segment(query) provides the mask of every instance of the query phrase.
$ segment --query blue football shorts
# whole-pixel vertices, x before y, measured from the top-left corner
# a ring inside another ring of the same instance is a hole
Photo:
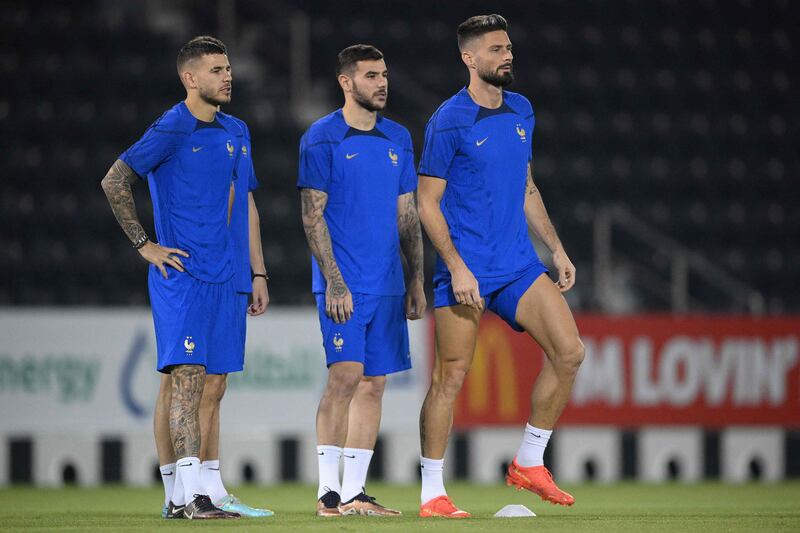
[[[477,278],[481,297],[485,299],[485,307],[499,316],[516,331],[525,331],[516,321],[516,312],[519,301],[525,293],[541,274],[546,274],[549,270],[540,262],[538,261],[527,269],[508,277],[498,278]],[[434,308],[458,305],[458,303],[452,289],[450,274],[434,276]]]
[[[236,292],[234,278],[222,283],[208,283],[172,269],[168,269],[169,278],[165,280],[158,269],[151,267],[148,279],[149,290],[157,347],[157,371],[168,373],[171,366],[192,364],[205,366],[207,374],[222,374],[241,371],[244,365],[244,343],[246,335],[246,313],[248,302],[248,295]]]
[[[316,298],[324,348],[328,367],[335,363],[349,361],[363,363],[365,376],[379,376],[411,369],[408,331],[403,296],[385,296],[354,293],[353,298],[354,309],[350,319],[345,324],[337,324],[325,314],[325,294],[315,294]]]

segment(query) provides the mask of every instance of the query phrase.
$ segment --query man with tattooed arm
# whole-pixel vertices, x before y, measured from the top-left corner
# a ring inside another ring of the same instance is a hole
[[[414,196],[417,183],[411,139],[406,128],[377,114],[385,107],[388,91],[388,74],[382,53],[371,45],[353,45],[338,54],[337,75],[346,100],[343,107],[315,122],[301,138],[298,187],[301,194],[303,224],[312,254],[313,291],[316,296],[329,376],[317,413],[317,448],[319,467],[317,516],[329,517],[348,515],[398,516],[399,512],[382,506],[365,493],[365,482],[380,423],[382,398],[387,375],[411,368],[406,318],[414,320],[423,317],[426,305],[423,287],[423,253],[420,225]],[[343,481],[339,480],[339,461],[344,456]],[[408,266],[405,286],[401,252]]]
[[[151,264],[148,279],[158,352],[157,370],[165,374],[154,419],[157,446],[162,464],[171,460],[174,464],[162,466],[167,496],[165,518],[239,518],[242,505],[231,508],[231,497],[224,502],[225,511],[212,502],[200,463],[201,454],[218,454],[219,425],[218,407],[227,373],[243,370],[245,316],[264,313],[268,297],[257,215],[250,191],[255,177],[248,175],[237,181],[240,170],[250,168],[241,159],[249,153],[249,137],[245,123],[218,110],[219,106],[230,102],[232,82],[231,70],[224,44],[211,36],[196,37],[182,47],[177,60],[178,73],[187,93],[186,100],[169,109],[115,162],[101,183],[117,220],[140,255]],[[154,211],[157,242],[151,241],[138,220],[130,185],[147,177]],[[249,248],[250,265],[255,277],[245,290],[253,293],[250,307],[240,274],[243,248]]]

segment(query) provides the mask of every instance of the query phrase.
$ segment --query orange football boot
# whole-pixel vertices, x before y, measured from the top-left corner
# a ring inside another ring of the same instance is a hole
[[[419,515],[421,517],[437,517],[458,519],[471,517],[471,513],[458,509],[447,495],[443,495],[432,499],[421,505]]]
[[[548,469],[543,466],[523,467],[518,464],[515,458],[509,466],[506,478],[506,482],[508,486],[514,486],[519,490],[525,489],[537,494],[545,501],[561,505],[570,506],[574,504],[575,500],[573,496],[566,492],[558,488],[553,479],[552,475]]]

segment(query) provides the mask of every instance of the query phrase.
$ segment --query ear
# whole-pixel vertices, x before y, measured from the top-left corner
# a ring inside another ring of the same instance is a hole
[[[461,54],[462,60],[469,69],[476,69],[474,54],[469,50],[464,50]]]
[[[197,89],[197,84],[195,78],[192,72],[186,69],[181,75],[181,79],[184,85],[188,89]]]
[[[337,78],[340,86],[345,93],[351,92],[352,88],[352,81],[350,77],[344,74],[340,74]]]

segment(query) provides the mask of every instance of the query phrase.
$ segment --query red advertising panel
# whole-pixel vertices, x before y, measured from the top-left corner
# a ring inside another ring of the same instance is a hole
[[[732,425],[778,425],[800,427],[800,317],[759,319],[738,317],[708,316],[678,317],[655,315],[613,318],[604,316],[578,315],[577,320],[587,354],[574,385],[570,402],[559,424],[593,424],[627,426],[680,424],[713,427]],[[516,333],[494,315],[487,313],[482,322],[474,362],[456,406],[455,425],[463,429],[479,425],[513,425],[523,423],[529,416],[531,387],[542,366],[544,353],[525,333]]]

